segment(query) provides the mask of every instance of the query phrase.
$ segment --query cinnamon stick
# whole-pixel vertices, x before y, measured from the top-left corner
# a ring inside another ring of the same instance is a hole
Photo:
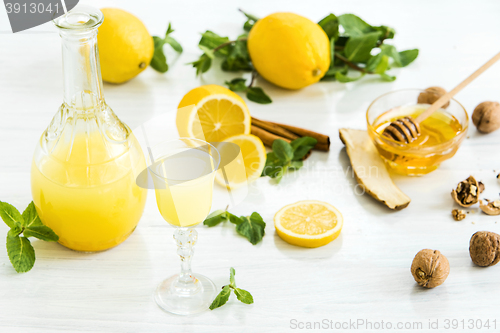
[[[252,124],[251,127],[251,134],[255,135],[260,138],[265,145],[271,148],[274,141],[274,140],[279,139],[280,139],[284,140],[288,142],[292,141],[288,139],[274,134]]]
[[[300,137],[297,135],[284,128],[280,125],[265,121],[260,120],[253,117],[252,116],[251,122],[252,120],[252,125],[254,125],[274,134],[290,140],[294,140]]]
[[[260,120],[252,117],[252,134],[253,134],[255,126],[257,134],[266,145],[272,146],[272,142],[276,139],[287,139],[286,141],[294,140],[300,137],[307,136],[315,138],[318,142],[313,149],[323,151],[329,151],[330,141],[329,136],[305,129],[293,126],[267,121]],[[264,140],[271,141],[267,144]],[[259,131],[263,129],[266,133]],[[264,138],[260,136],[264,136]]]
[[[274,123],[270,122],[270,123],[275,124],[282,127],[287,130],[300,136],[301,137],[305,136],[309,136],[315,138],[318,142],[318,144],[323,144],[328,146],[329,148],[330,142],[329,136],[312,131],[305,129],[289,125],[283,124]]]

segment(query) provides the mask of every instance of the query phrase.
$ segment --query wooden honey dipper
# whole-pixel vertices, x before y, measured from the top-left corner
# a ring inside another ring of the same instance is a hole
[[[415,119],[409,116],[398,119],[393,122],[385,128],[382,134],[398,142],[409,143],[415,140],[420,134],[420,128],[419,124],[432,114],[432,113],[440,108],[444,105],[454,96],[465,87],[500,59],[500,52],[492,58],[458,85],[452,90],[442,96],[436,101],[424,112]]]

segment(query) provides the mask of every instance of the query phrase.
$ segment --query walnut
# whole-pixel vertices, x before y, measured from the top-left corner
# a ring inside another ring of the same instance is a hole
[[[488,202],[485,205],[481,199],[480,204],[480,208],[485,214],[490,215],[500,215],[500,200],[489,201],[488,199],[484,199]]]
[[[496,265],[500,260],[500,235],[492,232],[483,231],[479,231],[471,236],[469,250],[471,259],[476,265],[484,267]]]
[[[473,124],[477,127],[478,131],[485,133],[489,133],[494,131],[500,128],[500,103],[496,102],[488,102],[481,102],[474,110],[472,117]]]
[[[453,209],[452,211],[452,215],[455,221],[460,221],[466,218],[466,214],[464,210]]]
[[[432,104],[445,94],[446,94],[446,90],[443,88],[435,86],[425,89],[425,91],[420,93],[417,100],[419,104]],[[441,107],[445,109],[449,106],[449,102],[446,103],[446,104]]]
[[[427,288],[433,288],[440,285],[445,281],[449,274],[450,269],[448,260],[441,252],[437,250],[423,249],[416,254],[411,266],[411,272],[416,282],[421,286]]]
[[[485,187],[482,182],[477,182],[473,176],[469,176],[467,179],[459,183],[458,184],[456,189],[452,190],[451,194],[453,198],[460,206],[465,207],[469,207],[478,202],[479,200],[479,194],[484,191]]]

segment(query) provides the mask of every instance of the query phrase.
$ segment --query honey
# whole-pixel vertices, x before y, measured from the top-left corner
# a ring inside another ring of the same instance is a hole
[[[372,123],[372,129],[374,133],[369,132],[381,156],[389,167],[396,172],[405,175],[420,175],[428,173],[438,168],[441,162],[452,157],[456,152],[460,143],[463,139],[466,129],[457,118],[444,109],[437,110],[420,124],[420,134],[418,138],[410,143],[399,143],[385,137],[381,136],[383,131],[392,121],[406,116],[410,116],[414,119],[430,106],[426,104],[416,104],[418,105],[396,107],[379,115]]]

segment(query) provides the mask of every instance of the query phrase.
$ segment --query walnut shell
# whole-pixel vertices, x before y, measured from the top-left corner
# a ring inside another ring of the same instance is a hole
[[[417,100],[419,104],[432,104],[445,94],[446,94],[446,90],[443,88],[435,86],[426,88],[424,92],[420,93]],[[449,101],[444,105],[442,106],[443,110],[449,106]]]
[[[427,288],[433,288],[440,285],[445,281],[449,274],[450,269],[448,260],[441,252],[437,250],[423,249],[416,254],[411,266],[411,272],[416,282],[421,286]]]
[[[476,126],[477,130],[483,133],[489,133],[494,131],[500,128],[500,103],[487,101],[479,104],[474,110],[472,117],[473,124]]]
[[[453,217],[455,221],[460,221],[466,218],[466,214],[464,210],[453,209],[452,212],[452,217]]]
[[[469,176],[467,179],[457,184],[457,188],[451,191],[452,198],[461,206],[464,207],[469,207],[475,204],[479,201],[479,194],[484,191],[485,187],[482,182],[477,182],[473,176]]]
[[[500,235],[492,232],[483,231],[479,231],[471,236],[469,250],[471,259],[476,265],[484,267],[496,265],[500,260]]]
[[[485,214],[490,215],[500,215],[500,200],[489,201],[488,199],[484,199],[488,202],[485,205],[481,199],[480,204],[480,208]]]

